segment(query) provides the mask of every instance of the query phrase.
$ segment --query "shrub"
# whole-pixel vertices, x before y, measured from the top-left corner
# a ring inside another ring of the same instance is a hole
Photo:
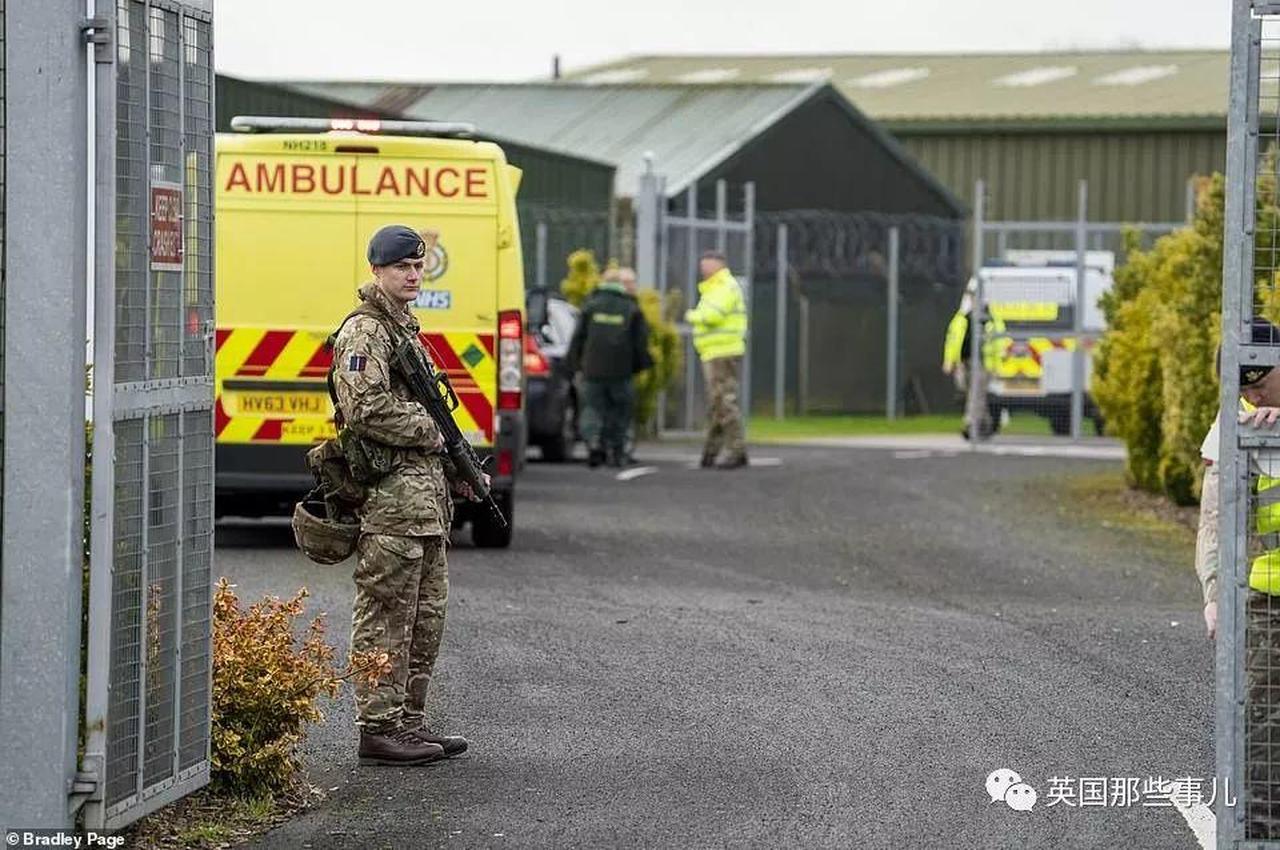
[[[644,434],[651,433],[657,408],[658,397],[663,390],[670,387],[683,366],[683,347],[675,324],[671,319],[678,301],[678,293],[670,293],[665,305],[659,292],[651,288],[639,289],[637,297],[650,329],[648,348],[655,366],[637,375],[634,381],[635,394],[634,421],[639,432]]]
[[[316,616],[298,638],[294,631],[308,593],[304,587],[288,601],[269,596],[242,611],[233,586],[223,577],[215,587],[213,632],[212,779],[219,788],[245,797],[276,793],[288,787],[298,770],[296,750],[308,724],[324,719],[316,701],[321,694],[336,696],[340,681],[357,677],[376,680],[389,664],[385,652],[354,655],[343,670],[334,668],[335,650],[324,641],[324,617]]]
[[[567,258],[568,276],[561,281],[560,289],[566,300],[580,308],[590,293],[600,283],[601,275],[599,266],[592,251],[588,249],[580,249],[571,253]]]
[[[1149,251],[1138,250],[1135,236],[1127,236],[1128,259],[1116,272],[1114,289],[1102,300],[1109,327],[1096,357],[1093,392],[1111,432],[1124,439],[1128,451],[1127,474],[1131,485],[1167,496],[1180,505],[1197,500],[1203,467],[1198,450],[1219,406],[1216,355],[1220,335],[1224,210],[1224,180],[1220,174],[1199,181],[1194,219],[1190,225],[1156,241]],[[1275,248],[1280,217],[1274,181],[1266,178],[1258,182],[1255,253],[1260,258],[1270,258]],[[1258,310],[1274,320],[1279,312],[1274,277],[1257,281]]]

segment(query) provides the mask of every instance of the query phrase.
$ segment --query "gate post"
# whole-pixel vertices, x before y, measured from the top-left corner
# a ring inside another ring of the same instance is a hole
[[[84,490],[87,194],[86,47],[82,40],[85,0],[50,0],[44,3],[4,4],[5,213],[5,260],[4,343],[3,540],[0,559],[0,731],[6,753],[0,760],[0,827],[67,829],[71,821],[68,799],[76,774]]]

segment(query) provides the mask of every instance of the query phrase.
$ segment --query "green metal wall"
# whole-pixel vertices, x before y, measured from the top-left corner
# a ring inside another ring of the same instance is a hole
[[[1089,180],[1089,219],[1111,221],[1182,221],[1185,215],[1187,181],[1191,176],[1225,169],[1225,129],[1104,131],[1094,132],[1044,130],[1033,132],[993,131],[967,132],[962,130],[935,132],[926,125],[889,127],[892,132],[921,164],[972,207],[974,182],[981,178],[987,182],[988,219],[1017,220],[1073,219],[1076,215],[1077,181],[1082,178]]]

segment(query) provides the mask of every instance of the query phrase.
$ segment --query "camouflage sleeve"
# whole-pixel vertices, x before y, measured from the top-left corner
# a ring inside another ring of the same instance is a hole
[[[1206,466],[1200,502],[1200,510],[1196,544],[1195,569],[1201,584],[1204,604],[1215,601],[1217,592],[1216,586],[1219,567],[1219,506],[1220,478],[1217,465],[1212,463]]]
[[[387,445],[409,447],[433,447],[441,438],[438,426],[420,405],[397,398],[391,391],[389,360],[392,347],[376,320],[358,317],[349,321],[336,340],[334,354],[334,387],[347,426],[357,434]]]

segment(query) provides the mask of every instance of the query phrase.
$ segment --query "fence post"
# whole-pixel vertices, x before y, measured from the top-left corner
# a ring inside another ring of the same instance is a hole
[[[86,44],[80,27],[86,11],[85,0],[51,0],[45,3],[7,3],[5,8],[4,67],[4,270],[8,296],[4,301],[4,347],[3,534],[0,546],[0,738],[5,742],[0,764],[0,826],[63,829],[71,827],[69,800],[77,770],[81,617],[85,422],[86,258],[89,180],[86,72]],[[64,234],[66,250],[49,250],[49,234]],[[18,297],[39,290],[39,297]]]
[[[776,247],[777,283],[775,327],[775,370],[774,393],[774,418],[780,420],[785,417],[786,350],[787,334],[787,291],[789,271],[788,264],[788,231],[786,223],[779,223],[777,227]]]
[[[888,263],[887,330],[886,378],[886,417],[891,420],[896,419],[897,413],[898,359],[898,305],[899,283],[899,229],[896,225],[889,228],[888,235]]]
[[[636,202],[635,249],[637,278],[641,283],[656,286],[665,294],[665,281],[659,279],[658,266],[659,219],[658,210],[658,179],[653,170],[653,155],[647,152],[644,156],[645,169],[640,178]]]
[[[545,291],[547,284],[547,222],[539,220],[536,226],[536,266],[535,281],[538,289]]]
[[[983,334],[984,284],[981,272],[984,258],[984,240],[985,182],[979,179],[975,184],[973,220],[972,271],[975,282],[975,292],[969,317],[970,345],[969,383],[967,398],[967,414],[969,441],[973,447],[986,436],[983,426],[986,419],[985,364],[981,355]]]
[[[1219,522],[1218,632],[1215,669],[1216,719],[1216,777],[1235,786],[1241,804],[1217,806],[1217,847],[1235,847],[1245,836],[1246,725],[1245,602],[1249,590],[1245,573],[1248,561],[1249,480],[1247,455],[1239,446],[1239,430],[1235,415],[1221,415]],[[1256,114],[1260,23],[1253,18],[1251,0],[1234,0],[1232,7],[1231,48],[1225,190],[1221,354],[1220,411],[1235,411],[1239,402],[1239,368],[1242,345],[1250,336],[1254,269],[1255,191],[1258,118]]]
[[[1070,416],[1070,435],[1073,440],[1079,440],[1082,432],[1083,404],[1085,375],[1084,326],[1083,320],[1086,298],[1087,219],[1088,183],[1083,178],[1078,185],[1078,207],[1075,232],[1076,258],[1076,289],[1073,328],[1075,339],[1075,348],[1072,354],[1072,386]]]
[[[746,291],[742,294],[747,303],[747,325],[746,352],[742,359],[742,435],[744,440],[748,438],[751,420],[751,369],[754,347],[751,343],[751,338],[755,331],[755,323],[751,317],[752,306],[755,302],[755,240],[756,184],[749,180],[742,186],[742,219],[747,228],[743,231],[742,260],[742,277],[747,282]]]
[[[695,362],[696,358],[692,343],[692,336],[687,334],[685,338],[686,370],[684,409],[684,429],[692,432],[694,425],[695,384],[697,367]],[[688,232],[686,257],[687,267],[685,286],[685,309],[692,308],[696,302],[698,269],[698,249],[697,230],[691,227]],[[697,218],[697,185],[695,181],[688,188],[686,194],[686,217],[691,222]]]
[[[798,372],[798,411],[801,416],[805,415],[809,409],[810,351],[810,322],[809,299],[802,291],[798,296],[799,305]]]

